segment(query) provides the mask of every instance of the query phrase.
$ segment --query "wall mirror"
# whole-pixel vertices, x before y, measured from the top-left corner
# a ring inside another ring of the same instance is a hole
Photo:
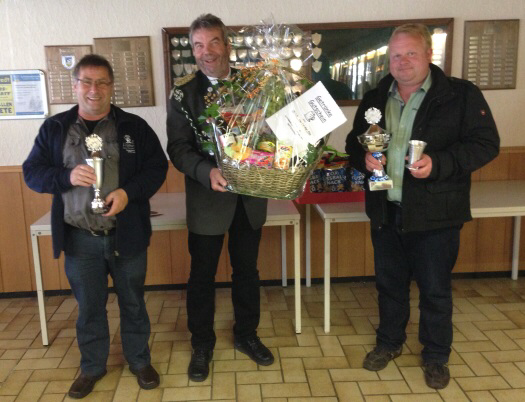
[[[453,18],[398,20],[307,24],[294,24],[312,39],[312,55],[304,67],[304,73],[315,81],[322,81],[340,106],[358,105],[365,92],[375,87],[380,79],[389,73],[389,63],[387,51],[388,40],[395,27],[410,22],[418,22],[427,25],[433,37],[433,63],[442,68],[446,74],[450,76],[453,35]],[[196,66],[188,36],[188,28],[162,28],[164,54],[166,95],[168,97],[175,79],[186,74],[196,71]],[[254,61],[250,56],[249,46],[246,51],[238,50],[230,58],[231,64],[240,67]],[[231,26],[232,31],[237,32],[243,27]],[[233,34],[232,40],[240,39]],[[240,57],[245,53],[247,57]]]

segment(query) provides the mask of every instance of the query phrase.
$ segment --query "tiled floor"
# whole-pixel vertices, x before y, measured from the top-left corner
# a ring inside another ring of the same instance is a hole
[[[119,322],[116,298],[112,293],[108,306],[112,342],[108,372],[85,401],[176,401],[199,400],[278,401],[468,401],[525,401],[525,280],[502,279],[454,280],[454,344],[450,361],[451,383],[446,389],[438,392],[426,387],[420,365],[420,346],[417,336],[418,309],[417,288],[412,289],[413,313],[407,330],[408,338],[402,355],[381,372],[375,373],[362,369],[362,359],[375,343],[374,328],[378,323],[377,298],[373,283],[356,283],[334,284],[332,288],[332,328],[329,334],[323,332],[323,289],[321,285],[303,289],[303,332],[299,336],[294,333],[294,307],[293,288],[262,287],[262,313],[259,334],[276,355],[276,362],[270,367],[259,367],[245,356],[232,349],[232,308],[229,289],[219,289],[217,295],[216,329],[218,337],[210,378],[203,383],[189,383],[186,372],[190,356],[189,334],[186,327],[185,295],[183,291],[149,292],[146,297],[152,324],[151,348],[154,365],[162,375],[160,388],[149,391],[141,390],[124,361],[118,331]],[[78,372],[79,354],[75,338],[76,302],[70,297],[51,297],[46,301],[51,345],[44,348],[41,343],[36,298],[0,299],[0,401],[67,401],[67,390]]]

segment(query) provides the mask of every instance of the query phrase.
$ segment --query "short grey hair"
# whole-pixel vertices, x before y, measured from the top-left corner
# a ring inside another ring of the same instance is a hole
[[[196,31],[202,29],[212,29],[217,28],[221,30],[223,38],[225,45],[229,44],[228,43],[228,29],[220,18],[212,14],[208,13],[209,14],[203,14],[194,20],[190,26],[189,34],[189,38],[191,46],[193,47],[193,36]]]

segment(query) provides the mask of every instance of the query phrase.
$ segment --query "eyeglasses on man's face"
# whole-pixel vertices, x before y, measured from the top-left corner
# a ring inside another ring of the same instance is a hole
[[[77,82],[79,82],[83,88],[88,89],[90,89],[94,84],[96,88],[106,89],[108,88],[112,85],[112,81],[102,80],[96,80],[94,81],[90,79],[85,79],[77,78]]]

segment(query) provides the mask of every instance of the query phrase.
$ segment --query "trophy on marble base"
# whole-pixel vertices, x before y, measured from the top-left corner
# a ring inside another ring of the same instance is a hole
[[[387,150],[391,137],[391,133],[386,133],[382,128],[377,125],[381,118],[381,112],[376,108],[370,108],[365,113],[365,118],[371,126],[369,128],[365,133],[358,136],[358,140],[365,150],[371,152],[373,157],[380,161],[382,156],[383,151]],[[381,169],[374,169],[373,174],[368,181],[369,185],[370,191],[384,190],[393,188],[393,182],[386,173],[382,166]]]
[[[94,214],[104,214],[108,209],[104,200],[100,196],[100,191],[103,181],[103,173],[104,159],[100,156],[100,152],[102,149],[103,140],[96,134],[92,134],[86,138],[85,142],[88,150],[91,154],[91,158],[86,159],[87,164],[95,169],[96,181],[93,185],[95,196],[91,203],[91,208]]]

